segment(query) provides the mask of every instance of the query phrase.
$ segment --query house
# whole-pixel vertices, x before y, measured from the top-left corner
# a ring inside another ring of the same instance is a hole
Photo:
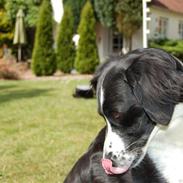
[[[160,39],[165,38],[177,40],[178,39],[183,39],[183,0],[152,0],[150,4],[150,11],[149,16],[151,17],[151,21],[147,23],[150,31],[150,34],[148,35],[148,39]],[[128,52],[128,47],[127,42],[123,36],[120,33],[112,31],[111,29],[104,27],[100,24],[98,24],[96,28],[97,38],[97,43],[99,52],[99,56],[102,63],[108,56],[113,55],[119,54],[121,50],[124,52]],[[143,47],[143,45],[142,28],[141,28],[133,35],[132,40],[132,49],[141,48]]]
[[[183,1],[181,0],[153,0],[152,3],[151,8],[151,12],[150,33],[149,38],[159,38],[178,39],[183,39]]]

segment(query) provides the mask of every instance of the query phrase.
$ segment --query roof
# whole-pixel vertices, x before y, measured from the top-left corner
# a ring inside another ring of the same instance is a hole
[[[183,14],[183,0],[152,0],[152,5],[159,6],[159,7],[167,9],[174,12],[181,13]]]

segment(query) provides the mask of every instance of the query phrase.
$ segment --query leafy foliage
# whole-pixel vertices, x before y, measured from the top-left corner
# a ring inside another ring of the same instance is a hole
[[[112,27],[114,25],[115,21],[114,13],[115,9],[115,1],[113,0],[94,0],[94,8],[96,12],[98,18],[103,25],[108,27]]]
[[[0,46],[4,45],[2,44],[12,45],[13,35],[13,33],[12,32],[2,33],[0,31]]]
[[[116,25],[118,29],[126,38],[130,39],[130,51],[132,44],[131,46],[132,35],[141,27],[142,23],[142,0],[118,0],[117,4],[116,5],[116,11],[117,15],[116,20],[117,20]]]
[[[4,6],[4,0],[0,0],[0,8],[3,8]]]
[[[73,67],[75,56],[75,46],[73,40],[72,42],[72,38],[74,33],[74,20],[71,8],[70,6],[66,6],[64,9],[64,15],[61,22],[58,35],[57,44],[57,68],[66,73],[69,73]]]
[[[54,55],[53,43],[52,24],[52,8],[49,0],[43,0],[41,7],[40,12],[36,33],[36,38],[33,52],[33,56],[32,69],[35,74],[39,76],[44,75],[51,75],[55,72],[56,68],[55,53]]]
[[[8,20],[7,18],[7,14],[4,8],[0,8],[0,18],[1,16],[0,21],[0,28],[1,32],[5,32],[10,31],[11,25]]]
[[[76,52],[76,57],[75,66],[77,70],[81,73],[90,73],[94,72],[95,69],[99,62],[96,43],[96,38],[95,27],[96,21],[94,15],[94,11],[93,11],[91,3],[88,1],[87,1],[82,11],[80,24],[79,25],[78,32],[80,36],[77,53]]]
[[[74,19],[74,32],[77,32],[77,29],[80,21],[80,17],[81,11],[83,7],[86,2],[86,0],[64,0],[63,3],[68,6],[70,6],[70,7],[72,10],[73,15]]]
[[[142,23],[142,1],[140,0],[135,0],[137,1],[131,0],[118,0],[118,2],[116,6],[116,12],[118,13],[117,20],[118,18],[117,25],[117,26],[122,33],[127,37],[131,37],[132,34],[138,29],[139,29]]]
[[[161,39],[156,39],[154,40],[150,40],[149,43],[149,47],[158,48],[162,49],[170,53],[183,61],[183,40],[177,40]]]
[[[39,6],[35,4],[34,0],[6,0],[5,3],[5,8],[7,13],[7,17],[9,21],[13,26],[14,24],[16,19],[16,15],[18,11],[19,8],[22,8],[26,16],[25,17],[25,23],[27,27],[32,27],[36,25],[37,23],[39,11]]]
[[[1,46],[5,43],[9,45],[11,44],[13,37],[13,33],[11,29],[12,27],[9,21],[8,22],[7,13],[4,7],[4,0],[0,0],[0,18],[1,16],[0,21],[0,46]]]

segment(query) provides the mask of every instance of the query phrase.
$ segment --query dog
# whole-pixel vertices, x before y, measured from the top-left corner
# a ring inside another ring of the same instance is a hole
[[[64,181],[64,183],[167,183],[166,181],[158,171],[155,166],[151,159],[146,155],[143,161],[140,166],[137,167],[130,170],[123,174],[114,175],[110,175],[110,176],[107,174],[102,166],[101,160],[103,156],[103,148],[105,137],[106,131],[106,127],[104,127],[98,134],[94,141],[93,142],[89,147],[88,151],[78,160]]]
[[[96,182],[96,183],[115,182],[119,182],[130,183],[128,182],[141,183],[146,182],[179,183],[183,182],[183,177],[181,167],[183,163],[183,131],[183,64],[178,59],[162,50],[151,48],[147,49],[137,49],[122,57],[114,58],[106,63],[98,69],[91,83],[96,87],[96,94],[98,102],[98,112],[103,117],[106,122],[106,132],[102,134],[103,141],[100,142],[100,147],[97,152],[93,149],[98,146],[97,143],[93,143],[86,154],[80,159],[66,179],[65,183]],[[96,162],[91,160],[92,158],[96,159],[99,167],[98,175],[93,169]],[[156,172],[149,176],[149,171]],[[96,139],[96,141],[101,138],[99,134]],[[104,179],[98,180],[98,177],[102,177]],[[91,177],[91,181],[86,178]],[[146,179],[147,175],[149,179]],[[75,177],[72,179],[69,177]]]

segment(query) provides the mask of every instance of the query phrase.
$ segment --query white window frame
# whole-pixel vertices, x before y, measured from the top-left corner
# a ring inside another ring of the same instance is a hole
[[[166,17],[159,17],[157,20],[156,34],[157,34],[159,38],[167,38],[168,36],[168,18]]]

